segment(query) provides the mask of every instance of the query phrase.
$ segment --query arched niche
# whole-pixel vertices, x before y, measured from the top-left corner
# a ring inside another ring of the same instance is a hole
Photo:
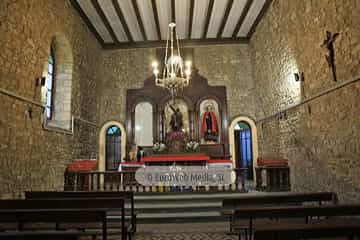
[[[188,105],[184,100],[180,98],[175,98],[174,101],[170,99],[165,105],[164,110],[164,125],[165,133],[167,133],[171,131],[170,120],[171,122],[171,117],[174,112],[174,109],[179,108],[180,111],[182,115],[183,125],[183,131],[188,134],[190,131],[189,113],[189,109]]]
[[[152,105],[148,102],[139,102],[135,107],[135,144],[139,146],[152,146],[153,144],[153,109]]]
[[[115,121],[109,121],[102,126],[100,130],[99,137],[99,155],[98,170],[101,171],[105,171],[106,167],[106,137],[108,129],[112,126],[116,126],[120,128],[121,134],[121,162],[123,162],[126,156],[126,131],[124,126],[122,123]]]
[[[221,122],[219,121],[221,118],[219,110],[219,105],[217,101],[211,98],[208,98],[201,100],[199,106],[199,129],[200,143],[203,144],[210,144],[219,143],[221,138]],[[213,116],[211,120],[212,128],[216,127],[217,131],[217,137],[211,140],[206,140],[204,134],[202,125],[205,124],[206,126],[206,117],[205,115],[209,116],[208,112],[212,112],[211,116],[209,117]]]
[[[247,123],[250,127],[251,129],[252,147],[253,167],[253,172],[255,172],[255,167],[257,166],[258,150],[257,132],[257,128],[255,122],[250,118],[246,116],[239,116],[235,118],[234,118],[231,123],[229,129],[229,146],[232,159],[234,169],[236,166],[236,162],[235,155],[236,157],[235,144],[235,136],[234,132],[236,129],[239,122],[243,122]],[[254,174],[254,180],[256,180],[256,174]]]

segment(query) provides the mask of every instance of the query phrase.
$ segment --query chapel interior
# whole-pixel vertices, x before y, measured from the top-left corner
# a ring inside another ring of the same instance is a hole
[[[350,206],[357,218],[346,231],[335,221],[321,225],[322,233],[351,234],[353,240],[360,238],[360,221],[360,52],[360,1],[356,0],[0,0],[0,214],[10,201],[26,201],[31,192],[130,192],[137,212],[138,227],[122,231],[121,239],[261,239],[261,225],[249,231],[235,230],[237,225],[230,220],[230,233],[228,216],[237,217],[237,210],[224,211],[225,200],[261,196],[296,196],[310,194],[313,200],[320,193],[330,193],[340,207],[329,212],[343,216],[342,209]],[[171,167],[218,170],[228,174],[231,182],[182,186],[159,183],[149,186],[139,183],[136,172],[148,169],[155,171]],[[30,235],[4,235],[0,217],[0,239],[32,239]],[[66,232],[62,239],[75,237]],[[303,237],[308,227],[302,225]],[[107,238],[101,234],[97,239]]]

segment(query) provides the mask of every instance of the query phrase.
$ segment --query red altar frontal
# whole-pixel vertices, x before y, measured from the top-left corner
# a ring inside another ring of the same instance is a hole
[[[199,166],[222,167],[232,168],[232,160],[212,160],[208,155],[202,154],[163,154],[161,155],[154,155],[141,158],[141,161],[137,162],[124,162],[120,164],[119,170],[128,170],[148,166],[163,166],[175,164],[178,165]]]

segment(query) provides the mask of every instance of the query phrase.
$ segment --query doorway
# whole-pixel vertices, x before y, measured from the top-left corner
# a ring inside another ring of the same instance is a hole
[[[252,130],[249,124],[245,121],[239,121],[234,128],[234,132],[235,154],[235,159],[236,167],[239,168],[247,168],[246,177],[249,180],[253,180],[254,176],[253,171],[253,151],[252,134]]]

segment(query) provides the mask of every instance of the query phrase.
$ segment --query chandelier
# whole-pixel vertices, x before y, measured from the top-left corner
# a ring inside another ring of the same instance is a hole
[[[175,30],[176,24],[174,23],[170,23],[169,26],[167,39],[163,71],[161,79],[159,76],[159,71],[158,64],[155,60],[152,64],[153,70],[155,77],[155,84],[168,90],[171,92],[172,98],[176,95],[178,91],[189,85],[189,83],[191,72],[191,62],[187,61],[185,64],[186,69],[184,69],[184,64],[183,60],[180,55],[179,42],[178,37]],[[174,49],[174,42],[176,42],[176,49]]]

